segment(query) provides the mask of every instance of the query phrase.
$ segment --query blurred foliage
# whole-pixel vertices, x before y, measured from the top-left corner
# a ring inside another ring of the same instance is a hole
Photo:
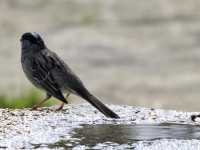
[[[42,101],[46,96],[44,93],[36,89],[26,90],[23,89],[18,96],[10,96],[7,94],[0,94],[0,108],[4,108],[19,109],[22,107],[27,108],[31,108],[35,105]],[[48,107],[56,105],[61,105],[62,103],[61,101],[56,99],[52,97],[47,101],[43,103],[40,107]]]
[[[91,24],[95,22],[96,20],[96,16],[94,15],[87,15],[82,18],[82,23],[85,24]]]

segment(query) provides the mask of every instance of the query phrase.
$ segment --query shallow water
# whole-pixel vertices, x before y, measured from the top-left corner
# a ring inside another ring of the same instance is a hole
[[[52,148],[70,148],[80,146],[88,147],[93,148],[91,147],[101,148],[105,148],[109,146],[113,146],[115,147],[126,144],[126,148],[134,148],[133,143],[137,143],[139,141],[145,141],[146,145],[149,145],[155,141],[155,140],[164,139],[168,140],[173,139],[179,139],[183,140],[198,139],[200,138],[200,126],[188,125],[171,124],[167,123],[163,123],[159,124],[145,124],[125,125],[103,124],[95,124],[97,125],[89,124],[81,124],[74,128],[68,133],[64,133],[59,136],[61,140],[57,142],[53,143],[49,143],[32,144],[33,148],[45,147]]]

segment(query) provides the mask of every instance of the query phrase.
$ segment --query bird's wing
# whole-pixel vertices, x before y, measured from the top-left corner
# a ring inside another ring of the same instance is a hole
[[[37,55],[35,55],[31,62],[31,66],[30,64],[31,70],[31,74],[33,78],[38,85],[44,89],[47,93],[64,102],[67,103],[67,102],[64,97],[59,86],[56,82],[53,76],[52,75],[51,70],[52,68],[48,65],[47,67],[47,62],[45,60],[45,56],[43,57],[41,57]]]

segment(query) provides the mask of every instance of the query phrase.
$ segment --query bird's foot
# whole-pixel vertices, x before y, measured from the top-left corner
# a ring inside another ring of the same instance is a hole
[[[50,110],[55,111],[66,111],[68,109],[63,109],[63,108],[62,104],[60,107],[54,109],[50,109]]]
[[[50,110],[57,111],[61,111],[59,110],[65,111],[67,110],[62,108],[64,107],[64,103],[62,103],[62,105],[60,107],[53,109]]]
[[[51,109],[49,110],[56,111],[66,111],[68,109],[64,109],[59,107],[60,108]]]
[[[43,111],[43,109],[38,109],[37,107],[33,107],[33,108],[27,110],[34,111]]]

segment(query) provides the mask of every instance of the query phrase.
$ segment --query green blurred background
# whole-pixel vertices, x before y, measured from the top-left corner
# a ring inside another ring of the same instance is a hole
[[[34,31],[40,34],[44,40],[48,48],[54,51],[61,57],[82,80],[90,92],[95,95],[98,99],[105,103],[122,104],[133,106],[191,111],[200,111],[200,10],[200,1],[176,0],[153,0],[149,1],[143,0],[128,0],[124,1],[104,0],[42,0],[27,1],[21,0],[8,0],[4,1],[0,1],[0,70],[0,107],[3,108],[7,107],[11,108],[30,107],[42,100],[45,96],[45,94],[36,89],[32,85],[26,78],[22,71],[20,59],[21,55],[21,46],[19,40],[22,34],[29,31]],[[70,95],[69,103],[85,103],[86,101],[78,97]],[[60,101],[52,99],[47,102],[42,106],[61,105]]]

